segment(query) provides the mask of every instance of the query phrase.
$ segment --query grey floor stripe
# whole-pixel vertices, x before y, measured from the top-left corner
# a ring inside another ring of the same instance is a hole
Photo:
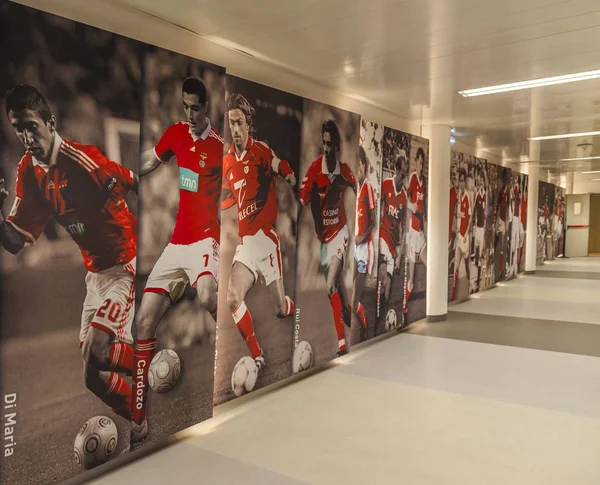
[[[600,273],[590,272],[564,271],[540,270],[533,274],[527,276],[530,277],[561,278],[570,279],[579,279],[596,280],[600,280]]]
[[[600,357],[600,325],[582,323],[511,317],[472,313],[448,311],[448,321],[437,323],[419,324],[407,332],[413,334],[516,347],[559,352],[589,356]]]

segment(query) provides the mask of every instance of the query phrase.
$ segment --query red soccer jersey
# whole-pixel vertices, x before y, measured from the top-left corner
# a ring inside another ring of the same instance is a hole
[[[156,156],[165,163],[175,155],[179,169],[179,204],[174,231],[170,243],[188,245],[208,237],[213,238],[218,241],[220,236],[220,226],[218,220],[218,207],[221,191],[223,148],[223,139],[209,124],[204,132],[198,137],[193,134],[188,122],[178,122],[166,130],[154,148]]]
[[[452,236],[452,231],[455,214],[458,197],[458,193],[454,185],[451,185],[450,190],[450,205],[449,209],[450,213],[449,220],[449,242]]]
[[[237,203],[238,215],[238,233],[239,237],[256,234],[261,228],[266,231],[275,226],[278,211],[276,189],[276,179],[281,161],[264,142],[256,141],[249,137],[246,149],[239,157],[236,153],[233,143],[223,161],[223,194],[222,209],[228,209]]]
[[[419,231],[423,230],[422,222],[424,219],[424,204],[425,194],[424,181],[420,180],[416,172],[413,172],[410,177],[410,181],[408,189],[408,197],[412,204],[416,204],[417,208],[416,212],[412,214],[412,220],[411,225],[414,230]]]
[[[465,193],[460,196],[460,221],[459,232],[464,238],[467,234],[470,223],[471,215],[472,215],[471,208],[471,204],[468,193]]]
[[[131,261],[136,255],[137,222],[123,198],[134,185],[134,177],[132,172],[105,157],[96,147],[63,140],[56,134],[50,163],[46,165],[36,160],[30,151],[25,153],[18,165],[15,202],[8,219],[19,232],[26,236],[27,242],[32,243],[39,237],[51,215],[63,227],[80,248],[86,269],[92,272],[96,272]]]
[[[395,258],[396,247],[400,244],[400,227],[404,225],[405,221],[407,201],[407,193],[404,187],[397,191],[393,178],[388,178],[382,182],[382,203],[383,211],[380,228],[380,237],[384,239]]]
[[[521,222],[523,226],[524,228],[525,226],[526,217],[527,205],[527,201],[525,197],[525,195],[522,196],[521,209]]]
[[[320,242],[326,243],[332,240],[346,224],[346,215],[344,203],[344,195],[347,188],[356,186],[356,180],[350,168],[347,164],[338,161],[333,173],[329,173],[326,162],[321,154],[312,164],[308,170],[302,182],[299,193],[299,198],[304,205],[311,204],[311,209],[315,224],[315,230]]]
[[[546,204],[545,203],[543,207],[544,217],[545,221],[548,221],[549,217],[549,206]]]
[[[366,177],[360,189],[360,190],[357,200],[356,223],[356,229],[355,234],[357,238],[364,235],[368,226],[373,222],[371,218],[372,212],[376,207],[373,187]],[[372,239],[372,232],[371,232],[365,242],[370,242]]]

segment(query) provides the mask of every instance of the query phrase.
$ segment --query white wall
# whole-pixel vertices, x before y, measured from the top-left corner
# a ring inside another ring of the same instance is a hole
[[[566,223],[567,227],[565,249],[565,257],[582,257],[588,255],[589,233],[589,227],[581,228],[573,228],[569,229],[568,226],[577,225],[589,226],[590,218],[590,194],[581,194],[579,195],[567,195],[567,200]],[[574,203],[581,203],[581,215],[574,215]]]
[[[600,178],[600,174],[575,174],[573,184],[573,194],[581,194],[600,193],[600,181],[593,181],[590,179]]]
[[[16,2],[129,37],[141,41],[220,65],[225,67],[230,74],[314,100],[332,105],[360,114],[367,119],[412,134],[421,135],[421,127],[419,121],[411,121],[379,107],[373,106],[350,97],[279,67],[217,44],[187,30],[137,10],[105,0],[21,0]],[[219,8],[217,0],[214,8]]]

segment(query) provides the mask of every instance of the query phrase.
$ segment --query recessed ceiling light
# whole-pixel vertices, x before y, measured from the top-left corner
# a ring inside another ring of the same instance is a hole
[[[526,81],[512,83],[472,89],[460,91],[458,92],[464,97],[470,97],[507,92],[559,84],[581,81],[600,78],[600,70],[590,71],[564,75],[537,79]]]
[[[574,161],[591,160],[600,159],[600,156],[591,156],[589,157],[570,158],[563,159],[557,160],[560,161]]]
[[[593,132],[588,132],[576,133],[556,135],[542,136],[527,138],[532,141],[539,141],[559,139],[570,138],[600,135],[600,131],[595,131]]]
[[[586,171],[580,172],[583,174],[593,174],[600,173],[600,170],[596,171]]]
[[[591,179],[591,181],[600,181],[600,178],[595,178],[597,179]]]

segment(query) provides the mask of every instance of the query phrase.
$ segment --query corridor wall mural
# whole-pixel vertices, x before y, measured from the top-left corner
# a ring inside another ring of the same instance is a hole
[[[536,265],[542,265],[546,260],[564,256],[564,251],[565,235],[566,193],[565,189],[548,182],[539,181],[538,215],[537,240],[537,252]]]
[[[59,483],[211,417],[215,406],[343,355],[359,343],[425,318],[429,141],[364,119],[360,115],[226,74],[225,68],[10,2],[0,3],[1,55],[0,93],[4,109],[0,141],[1,260],[0,391],[3,401],[4,452],[0,459],[0,483]]]
[[[527,175],[519,173],[508,168],[493,164],[484,159],[453,151],[451,157],[451,180],[450,195],[448,273],[448,300],[458,302],[467,300],[469,295],[492,287],[495,283],[513,278],[520,272],[524,271],[527,197]]]

